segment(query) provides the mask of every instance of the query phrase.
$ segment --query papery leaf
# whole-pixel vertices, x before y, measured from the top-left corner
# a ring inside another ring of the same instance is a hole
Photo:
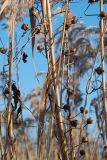
[[[35,36],[33,36],[33,33],[34,29],[36,24],[35,23],[36,19],[35,21],[35,17],[32,13],[34,12],[34,7],[32,6],[29,10],[30,19],[31,29],[31,34],[33,37],[32,38],[32,57],[34,57],[34,50],[35,40]]]

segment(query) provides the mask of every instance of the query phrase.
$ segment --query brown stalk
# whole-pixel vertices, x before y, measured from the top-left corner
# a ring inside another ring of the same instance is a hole
[[[77,156],[77,160],[79,160],[80,156],[79,158],[81,144],[81,139],[84,126],[85,112],[88,100],[88,93],[90,89],[92,79],[94,72],[95,67],[98,56],[99,49],[99,45],[97,51],[93,66],[92,70],[91,75],[87,83],[87,85],[86,89],[88,92],[86,94],[84,106],[85,109],[83,114],[82,115],[82,120],[80,129],[79,140],[79,144]]]
[[[9,62],[9,91],[8,102],[7,111],[8,115],[7,122],[7,128],[6,139],[5,154],[6,154],[7,147],[9,140],[10,142],[11,146],[10,144],[11,151],[12,153],[12,147],[14,140],[13,125],[13,118],[11,105],[12,97],[12,82],[13,66],[13,55],[14,39],[14,18],[12,18],[10,24],[10,31],[11,29],[10,34],[10,47]],[[13,155],[13,153],[10,154]]]
[[[59,91],[57,82],[56,77],[57,76],[56,73],[55,59],[54,44],[53,36],[52,32],[53,34],[52,27],[52,21],[51,12],[51,8],[49,0],[45,1],[47,2],[47,9],[49,24],[49,32],[50,44],[52,44],[50,47],[51,61],[53,70],[54,86],[56,97],[56,110],[58,110],[57,116],[56,118],[58,125],[59,130],[58,128],[58,130],[59,134],[58,132],[59,143],[61,148],[62,160],[67,160],[66,147],[66,143],[64,139],[62,138],[64,135],[64,128],[62,123],[58,123],[58,122],[62,122],[62,118],[61,111],[59,111],[60,103]],[[63,148],[62,146],[63,143]]]
[[[102,86],[103,90],[102,88],[103,98],[103,103],[104,113],[105,127],[105,141],[107,141],[107,107],[106,92],[105,94],[106,88],[106,83],[105,76],[105,72],[103,72],[102,75]],[[100,36],[101,40],[100,38],[101,44],[100,43],[101,47],[101,62],[103,71],[105,71],[105,61],[104,63],[105,59],[104,44],[104,18],[100,17]],[[102,11],[103,13],[103,0],[100,0],[100,15],[101,13]]]

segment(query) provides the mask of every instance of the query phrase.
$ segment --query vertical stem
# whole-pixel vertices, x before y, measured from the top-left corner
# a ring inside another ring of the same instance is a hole
[[[12,102],[12,81],[13,67],[13,54],[14,40],[14,21],[12,18],[11,23],[11,28],[10,43],[10,48],[9,63],[9,90],[10,94],[9,92],[8,105],[8,133],[11,139],[12,137],[12,140],[14,136],[13,131],[12,113],[11,100]]]
[[[1,158],[3,154],[3,150],[2,137],[2,116],[0,112],[0,156]]]
[[[56,97],[56,109],[58,110],[57,117],[58,125],[59,133],[58,135],[61,152],[62,156],[62,160],[67,160],[66,145],[66,143],[64,139],[63,140],[64,134],[64,130],[63,123],[58,123],[61,122],[62,122],[62,118],[61,111],[59,111],[60,103],[59,91],[58,86],[56,79],[56,70],[55,61],[54,46],[53,34],[51,33],[53,33],[52,28],[52,21],[51,12],[51,8],[49,0],[47,0],[47,8],[49,23],[49,30],[50,44],[51,44],[50,48],[51,58],[52,66],[53,74],[54,86]]]
[[[102,75],[102,79],[103,91],[102,89],[103,95],[103,101],[104,113],[105,127],[105,134],[106,132],[105,136],[106,134],[105,139],[106,137],[105,141],[107,141],[107,107],[106,92],[106,83],[105,76],[105,72],[103,72]],[[103,68],[105,68],[104,64],[105,66],[104,57],[105,59],[104,46],[104,20],[101,16],[100,21],[100,29],[101,43],[101,62],[103,71],[105,71],[105,69]],[[100,0],[100,14],[103,10],[103,0]]]
[[[13,66],[13,56],[14,40],[14,19],[13,16],[10,22],[10,47],[9,62],[9,91],[8,102],[7,111],[8,115],[7,122],[6,139],[5,149],[5,153],[4,153],[6,157],[6,153],[8,142],[10,141],[11,146],[10,147],[11,153],[9,154],[13,156],[13,152],[12,151],[14,138],[13,127],[13,123],[12,110],[11,106],[12,98],[12,82]]]
[[[80,156],[79,158],[81,145],[81,140],[83,129],[85,114],[85,112],[88,100],[88,93],[90,89],[92,79],[94,72],[95,67],[98,56],[99,49],[99,45],[97,51],[96,55],[92,69],[91,75],[89,79],[87,85],[89,86],[85,87],[88,89],[86,89],[87,91],[85,98],[84,109],[84,113],[82,115],[82,120],[80,128],[79,141],[79,145],[77,155],[77,160],[79,160]]]

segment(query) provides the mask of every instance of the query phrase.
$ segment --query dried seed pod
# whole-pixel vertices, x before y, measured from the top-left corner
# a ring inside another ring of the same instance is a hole
[[[21,29],[25,31],[29,30],[28,29],[28,24],[22,24]]]
[[[67,24],[65,26],[65,30],[68,30],[70,26],[71,25]]]
[[[78,120],[72,120],[71,122],[70,120],[70,124],[71,126],[76,128],[78,124]]]
[[[34,35],[37,34],[41,33],[40,32],[40,28],[36,27],[33,32]]]
[[[99,1],[100,0],[89,0],[88,3],[95,3]]]
[[[107,13],[103,11],[100,13],[100,17],[104,18],[105,17],[107,16]]]
[[[87,137],[82,137],[82,143],[87,143],[88,141]]]
[[[104,150],[106,150],[107,149],[107,145],[104,145]]]
[[[44,49],[42,45],[38,45],[37,48],[37,50],[41,53]]]
[[[84,107],[80,107],[80,111],[83,115],[84,111],[86,115],[88,112]]]
[[[0,48],[0,52],[3,54],[5,54],[7,51],[7,49],[5,48]]]
[[[77,23],[77,19],[76,16],[73,16],[71,20],[71,24],[76,24]]]
[[[97,67],[95,70],[95,72],[99,75],[101,75],[104,71],[102,67]]]
[[[80,155],[83,156],[85,155],[85,150],[80,150]]]
[[[87,124],[92,124],[93,122],[92,118],[90,116],[87,120]]]
[[[28,55],[24,52],[22,56],[23,56],[22,59],[25,64],[27,61],[27,59]]]
[[[65,113],[66,112],[70,110],[70,105],[69,104],[65,104],[62,109],[64,109]]]
[[[9,88],[5,88],[4,93],[5,94],[9,94],[10,93]]]
[[[70,89],[68,89],[67,92],[68,96],[70,96],[74,94],[74,90]]]

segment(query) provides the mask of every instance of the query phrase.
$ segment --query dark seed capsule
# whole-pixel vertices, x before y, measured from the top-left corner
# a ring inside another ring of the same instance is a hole
[[[34,30],[33,34],[39,34],[40,32],[40,30],[37,26]]]
[[[27,31],[28,29],[28,24],[23,24],[21,27],[22,30]]]
[[[106,150],[107,149],[107,145],[104,145],[104,150]]]
[[[93,122],[92,118],[90,116],[87,120],[87,124],[92,124]]]
[[[80,155],[83,156],[85,155],[85,150],[80,150]]]
[[[4,93],[5,94],[9,94],[10,93],[9,88],[5,88]]]
[[[5,48],[0,48],[0,52],[3,54],[5,54],[7,51],[7,49]]]
[[[82,137],[82,143],[87,143],[88,141],[87,137]]]
[[[65,112],[70,110],[70,105],[69,104],[65,104],[62,109],[64,109]]]
[[[25,64],[27,62],[27,58],[28,56],[24,51],[22,59]]]
[[[100,75],[105,71],[101,68],[103,67],[97,67],[95,70],[95,72],[99,75]]]
[[[103,11],[100,13],[100,17],[104,18],[105,17],[107,16],[107,13]]]
[[[74,90],[70,89],[68,89],[67,92],[68,96],[72,96],[74,94]]]
[[[70,124],[71,126],[76,128],[78,124],[78,120],[72,120],[71,122],[70,120]]]
[[[81,106],[80,111],[83,115],[84,111],[86,115],[88,112],[83,106],[82,108]]]
[[[44,50],[43,46],[39,45],[38,44],[37,49],[40,53]]]
[[[94,3],[98,2],[98,0],[89,0],[88,3]]]

